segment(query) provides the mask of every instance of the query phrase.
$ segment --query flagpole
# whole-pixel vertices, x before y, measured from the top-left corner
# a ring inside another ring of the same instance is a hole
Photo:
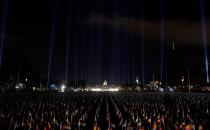
[[[10,130],[11,125],[13,120],[14,113],[14,109],[12,115],[10,122],[8,130]]]
[[[188,81],[189,85],[188,83],[189,87],[188,85],[189,89],[189,94],[191,90],[191,89],[190,85],[191,87],[190,82],[190,68],[188,66]]]

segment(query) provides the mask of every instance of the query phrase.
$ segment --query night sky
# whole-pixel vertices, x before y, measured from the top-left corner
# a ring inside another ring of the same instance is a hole
[[[207,46],[210,39],[210,1],[204,0],[203,6],[199,0],[184,0],[103,0],[8,0],[0,0],[0,34],[5,26],[5,37],[3,43],[4,44],[2,56],[1,79],[7,79],[12,75],[16,75],[19,68],[22,77],[29,77],[32,79],[51,79],[63,81],[68,80],[78,80],[82,79],[91,84],[100,83],[106,79],[110,83],[134,82],[137,75],[141,81],[150,81],[154,73],[156,79],[161,80],[161,53],[163,58],[162,69],[163,67],[162,77],[164,82],[167,73],[170,78],[176,78],[181,80],[181,76],[186,74],[189,67],[191,71],[191,80],[201,82],[205,76],[205,59],[201,18],[205,18],[205,23]],[[6,1],[8,2],[8,9],[5,9],[6,5]],[[7,17],[5,24],[3,23],[6,15]],[[173,51],[173,43],[176,47]],[[202,9],[205,14],[202,15]]]

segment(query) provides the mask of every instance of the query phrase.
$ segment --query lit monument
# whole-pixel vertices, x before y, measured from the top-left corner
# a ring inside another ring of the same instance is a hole
[[[108,84],[106,80],[103,82],[103,86],[107,86]]]

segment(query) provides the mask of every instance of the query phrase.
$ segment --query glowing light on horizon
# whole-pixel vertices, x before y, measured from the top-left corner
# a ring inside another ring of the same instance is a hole
[[[98,92],[103,90],[100,88],[92,88],[91,91],[95,91]]]
[[[117,88],[109,88],[108,92],[109,91],[114,92],[115,91],[119,91],[119,89]]]
[[[91,88],[91,91],[96,92],[115,92],[119,91],[119,88]]]
[[[173,92],[175,91],[171,88],[169,88],[170,93],[171,92]]]
[[[63,85],[61,87],[61,92],[65,92],[66,87],[67,86]]]
[[[136,81],[137,85],[139,82],[139,80],[137,78]]]
[[[163,88],[159,88],[159,91],[162,92],[165,90]]]

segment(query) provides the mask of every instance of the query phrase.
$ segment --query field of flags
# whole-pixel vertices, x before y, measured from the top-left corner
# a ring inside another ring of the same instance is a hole
[[[210,130],[210,116],[209,112],[210,104],[210,95],[206,94],[192,93],[172,93],[168,94],[158,93],[152,93],[144,92],[146,93],[128,92],[79,92],[75,93],[71,92],[61,93],[26,93],[6,94],[0,95],[0,129],[3,130]]]

